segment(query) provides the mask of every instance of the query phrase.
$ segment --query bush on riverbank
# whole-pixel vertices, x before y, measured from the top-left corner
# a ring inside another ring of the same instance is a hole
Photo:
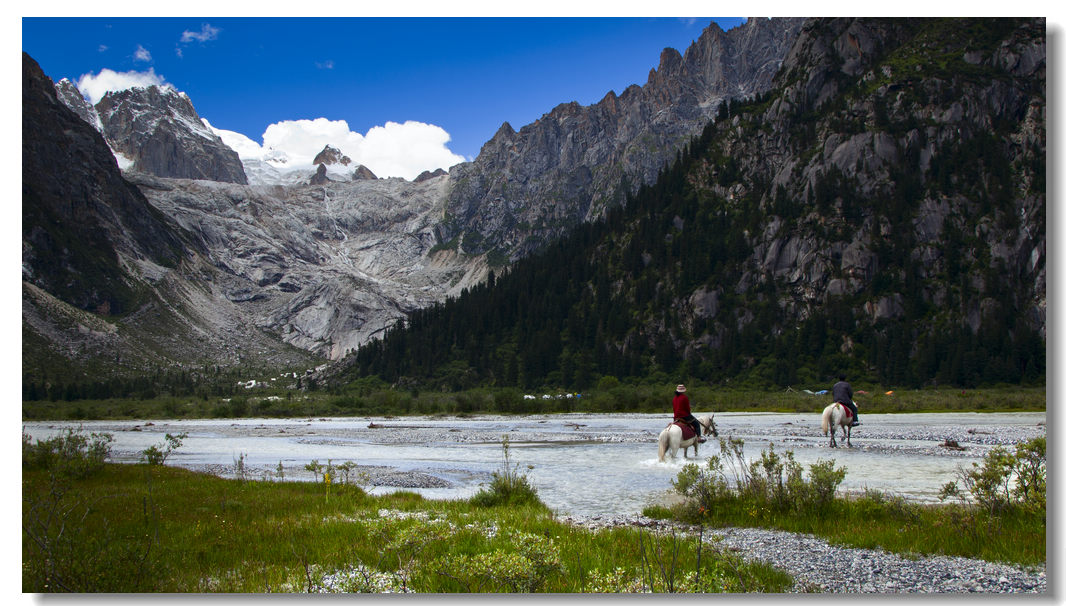
[[[518,472],[518,463],[511,462],[509,440],[505,435],[502,444],[504,461],[502,469],[492,473],[492,480],[487,488],[483,488],[471,498],[471,503],[476,506],[481,507],[512,506],[531,506],[547,510],[547,508],[540,499],[527,474]]]
[[[764,527],[812,534],[850,546],[881,549],[901,553],[940,554],[1032,565],[1046,562],[1046,492],[1045,437],[1018,444],[1014,455],[999,447],[968,471],[960,471],[966,487],[978,502],[978,507],[962,503],[931,505],[911,503],[880,491],[868,490],[860,496],[837,496],[836,489],[845,477],[846,468],[836,469],[831,461],[811,464],[806,478],[788,450],[782,458],[771,447],[750,464],[744,458],[742,440],[721,440],[721,455],[711,456],[703,467],[693,464],[686,465],[672,484],[685,500],[672,508],[648,508],[646,515],[717,527]],[[959,488],[953,483],[944,489],[944,496],[960,496]],[[732,478],[726,478],[726,469],[731,471]]]

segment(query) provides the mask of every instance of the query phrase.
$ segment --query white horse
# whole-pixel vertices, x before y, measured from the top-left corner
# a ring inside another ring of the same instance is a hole
[[[665,456],[668,450],[671,458],[676,459],[676,453],[679,448],[683,448],[683,455],[686,459],[688,447],[694,447],[694,454],[698,456],[698,442],[695,436],[686,440],[682,439],[682,428],[672,421],[659,435],[658,442],[659,446],[658,455],[660,462],[665,462]],[[714,436],[719,436],[713,420],[713,415],[708,416],[704,415],[695,419],[703,428],[703,435],[709,433]]]
[[[830,447],[837,447],[837,443],[835,438],[835,434],[838,427],[842,430],[842,435],[846,441],[848,448],[853,447],[850,443],[850,434],[852,423],[854,419],[849,410],[840,402],[835,402],[824,409],[822,415],[822,425],[823,435],[830,435]],[[855,406],[858,407],[858,403],[854,402]]]

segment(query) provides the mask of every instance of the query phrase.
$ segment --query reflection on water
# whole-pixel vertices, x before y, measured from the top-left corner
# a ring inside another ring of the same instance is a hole
[[[169,458],[168,464],[232,475],[240,458],[252,478],[270,477],[280,463],[287,479],[313,479],[303,466],[315,459],[321,463],[350,461],[394,472],[380,477],[372,493],[411,488],[431,498],[463,498],[471,495],[504,465],[503,437],[507,435],[511,464],[530,477],[542,499],[559,514],[584,515],[638,513],[644,506],[660,501],[670,493],[672,481],[686,462],[701,462],[720,450],[713,437],[693,458],[658,462],[656,436],[669,420],[662,416],[638,414],[608,415],[569,414],[519,417],[488,416],[466,417],[192,420],[61,423],[24,423],[24,432],[38,440],[80,425],[85,432],[108,432],[114,436],[113,460],[135,463],[144,448],[162,444],[164,434],[188,433],[180,449]],[[1045,413],[979,413],[864,415],[864,426],[855,431],[852,448],[829,449],[816,414],[718,413],[715,419],[722,437],[743,438],[745,457],[752,462],[771,444],[779,454],[789,449],[804,467],[820,459],[831,459],[848,470],[841,488],[856,491],[875,489],[917,500],[933,501],[942,484],[956,478],[957,469],[983,456],[994,443],[1008,443],[1044,434]],[[405,473],[447,481],[450,487],[409,488]],[[957,452],[940,446],[949,437],[967,449]]]

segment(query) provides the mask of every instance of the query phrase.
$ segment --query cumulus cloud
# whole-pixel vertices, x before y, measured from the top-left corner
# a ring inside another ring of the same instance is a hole
[[[314,120],[291,120],[272,124],[264,131],[262,145],[242,134],[208,126],[243,159],[266,159],[273,152],[282,152],[289,158],[288,167],[310,167],[315,156],[328,144],[339,149],[356,163],[367,167],[379,177],[400,177],[411,180],[426,170],[445,169],[467,160],[446,148],[451,136],[441,127],[416,121],[392,122],[370,128],[365,135],[352,131],[346,121],[318,118]]]
[[[188,43],[196,41],[200,43],[217,39],[221,30],[207,23],[203,23],[200,32],[196,32],[185,30],[179,40],[183,43]]]
[[[141,45],[138,45],[136,50],[134,54],[134,60],[148,62],[152,61],[151,53],[145,48]]]
[[[153,85],[160,86],[169,86],[163,77],[154,72],[154,68],[149,68],[148,72],[140,72],[134,71],[118,72],[105,68],[98,74],[87,73],[81,76],[77,83],[77,87],[82,94],[87,96],[91,103],[95,105],[107,92],[122,90],[135,87],[145,87]]]

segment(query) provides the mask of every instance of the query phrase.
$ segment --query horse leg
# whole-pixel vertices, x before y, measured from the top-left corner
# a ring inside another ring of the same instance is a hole
[[[852,446],[850,442],[850,435],[851,425],[847,425],[844,429],[846,437],[846,442],[848,447],[851,448]]]
[[[830,443],[830,447],[833,448],[837,447],[835,436],[836,429],[835,425],[831,428],[830,432],[830,436],[831,438]]]

